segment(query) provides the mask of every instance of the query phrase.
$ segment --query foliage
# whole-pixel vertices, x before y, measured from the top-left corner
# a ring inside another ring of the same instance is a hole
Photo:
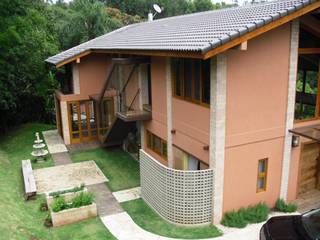
[[[79,187],[73,187],[75,188],[59,191],[57,191],[49,193],[49,196],[56,197],[57,197],[63,194],[68,193],[73,193],[81,191],[84,189],[84,184],[80,184],[82,185]]]
[[[157,18],[160,18],[185,14],[190,13],[217,9],[235,6],[232,4],[227,4],[223,2],[214,4],[209,0],[192,0],[194,1],[186,0],[160,0],[156,1],[152,0],[104,0],[107,6],[118,9],[122,12],[132,15],[138,15],[143,18],[146,18],[148,13],[153,10],[152,6],[155,2],[163,8],[163,12],[157,15]]]
[[[243,213],[244,209],[240,209],[239,211],[232,211],[225,213],[223,218],[221,222],[221,224],[225,226],[238,228],[242,228],[246,227],[248,223],[245,219],[243,215],[244,215]]]
[[[1,214],[0,223],[0,229],[1,235],[0,239],[13,240],[31,239],[52,240],[70,239],[85,240],[115,239],[112,235],[104,226],[99,218],[95,218],[85,221],[57,228],[53,228],[49,229],[42,224],[49,213],[39,211],[40,204],[46,200],[43,197],[39,196],[34,200],[26,202],[23,197],[24,193],[23,180],[21,176],[21,159],[27,159],[30,155],[34,138],[34,133],[52,129],[56,126],[41,124],[24,124],[14,130],[9,130],[5,136],[0,136],[0,189],[1,193],[0,210]],[[49,158],[47,162],[39,164],[33,164],[33,168],[48,167],[53,165],[52,160]]]
[[[291,213],[296,211],[297,209],[297,205],[292,203],[286,203],[283,199],[279,199],[276,201],[275,208],[276,210],[282,212],[287,213]]]
[[[130,201],[122,203],[121,205],[126,212],[127,212],[137,225],[146,230],[153,233],[163,236],[171,238],[188,239],[200,239],[217,237],[222,235],[219,229],[217,229],[214,225],[193,227],[188,227],[178,226],[174,224],[169,223],[162,218],[155,212],[141,199]]]
[[[56,197],[51,205],[51,208],[53,212],[59,212],[68,209],[74,208],[78,208],[84,206],[90,205],[93,203],[94,197],[92,193],[86,193],[82,192],[73,198],[72,198],[70,202],[66,202],[64,196],[60,196]]]
[[[64,197],[62,196],[58,196],[60,197],[57,197],[51,205],[51,208],[53,212],[58,212],[69,208],[69,206],[66,202]]]
[[[263,203],[259,203],[259,204],[245,208],[242,208],[237,211],[226,212],[221,222],[221,224],[225,226],[239,228],[243,228],[247,226],[247,224],[252,223],[259,223],[267,220],[269,212],[269,209],[267,205]]]

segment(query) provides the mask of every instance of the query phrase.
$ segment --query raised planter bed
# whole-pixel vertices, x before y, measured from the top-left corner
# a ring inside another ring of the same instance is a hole
[[[88,219],[97,216],[97,207],[95,203],[90,204],[92,205],[83,206],[78,208],[67,209],[59,212],[54,212],[50,209],[51,216],[53,227],[63,226],[64,225],[73,223]]]
[[[67,202],[68,202],[74,198],[76,196],[83,192],[86,193],[88,191],[86,187],[83,190],[75,192],[71,192],[62,194],[60,195],[63,196]],[[47,199],[47,203],[49,207],[53,202],[55,198],[56,197],[50,196],[48,193],[46,197]]]

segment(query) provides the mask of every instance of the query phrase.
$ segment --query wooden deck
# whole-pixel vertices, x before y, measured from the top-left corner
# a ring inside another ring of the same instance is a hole
[[[313,209],[320,208],[320,191],[315,189],[314,190],[307,192],[299,196],[300,197],[293,202],[298,205],[298,212],[303,213]]]

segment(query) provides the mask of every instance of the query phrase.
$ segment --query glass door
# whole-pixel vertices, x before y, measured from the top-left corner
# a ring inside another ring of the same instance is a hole
[[[96,120],[95,113],[92,101],[78,101],[76,102],[69,102],[68,105],[69,119],[70,133],[71,143],[88,142],[86,141],[96,140],[97,136]]]

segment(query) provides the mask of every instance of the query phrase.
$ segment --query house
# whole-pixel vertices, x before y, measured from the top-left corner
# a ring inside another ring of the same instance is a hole
[[[59,67],[64,67],[71,78],[63,83],[62,90],[55,93],[58,130],[67,145],[99,139],[106,147],[124,144],[129,152],[141,148],[139,156],[140,160],[142,196],[147,203],[164,218],[173,223],[187,225],[219,222],[224,212],[261,202],[273,207],[278,197],[290,201],[307,196],[319,196],[320,188],[319,152],[320,126],[319,100],[320,18],[320,0],[285,0],[221,10],[198,13],[130,25],[87,42],[51,57],[45,61]]]

